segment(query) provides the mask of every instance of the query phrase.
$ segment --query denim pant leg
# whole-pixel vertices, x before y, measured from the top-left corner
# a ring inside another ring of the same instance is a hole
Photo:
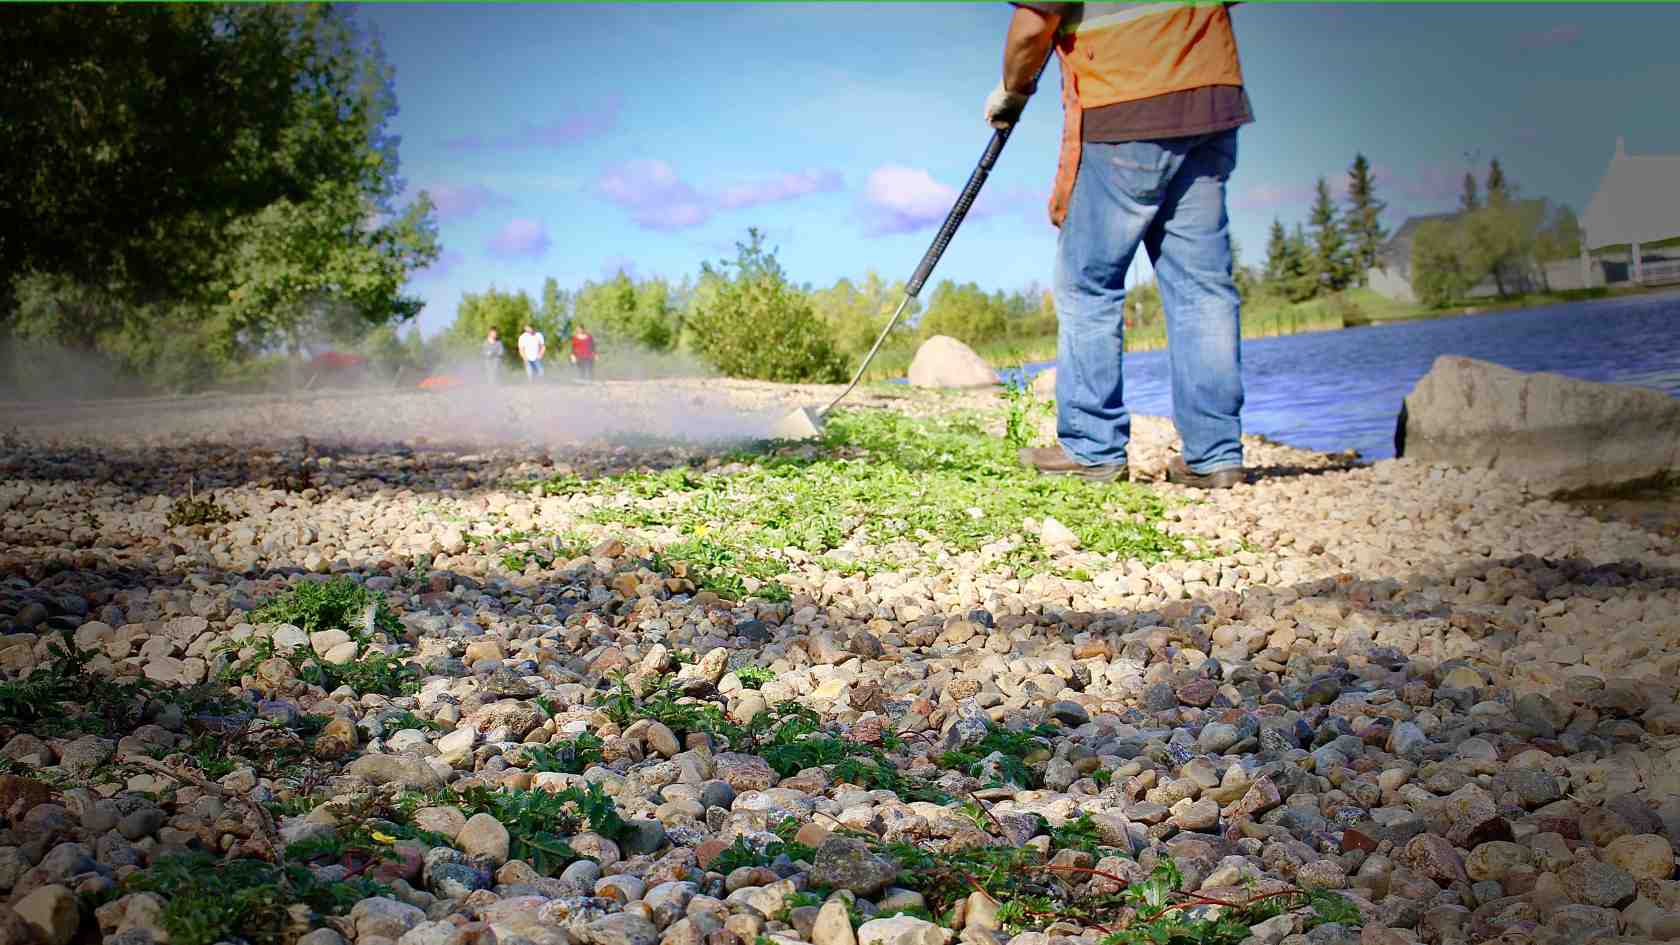
[[[1056,396],[1058,437],[1066,453],[1087,466],[1126,463],[1132,416],[1124,403],[1122,373],[1125,279],[1138,247],[1155,219],[1179,158],[1165,142],[1138,141],[1121,143],[1083,143],[1079,170],[1059,234],[1054,290],[1058,321]]]
[[[1160,213],[1145,242],[1154,263],[1166,321],[1174,419],[1183,445],[1182,456],[1189,469],[1200,474],[1243,465],[1240,413],[1244,399],[1240,351],[1240,301],[1232,276],[1233,266],[1225,198],[1226,183],[1235,166],[1237,133],[1235,129],[1195,139],[1171,180]]]

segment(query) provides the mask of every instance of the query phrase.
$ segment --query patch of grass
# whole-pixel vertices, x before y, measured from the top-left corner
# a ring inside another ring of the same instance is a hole
[[[325,582],[303,581],[266,602],[250,614],[251,621],[290,624],[310,633],[331,629],[343,629],[354,637],[368,631],[385,632],[395,636],[402,634],[402,624],[388,604],[383,593],[371,591],[350,577],[342,576]]]

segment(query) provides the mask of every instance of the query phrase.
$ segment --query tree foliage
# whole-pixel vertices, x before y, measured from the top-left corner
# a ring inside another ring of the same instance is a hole
[[[846,379],[846,364],[836,348],[830,326],[816,314],[804,292],[788,281],[773,251],[765,248],[762,232],[750,228],[747,242],[737,244],[737,259],[703,266],[703,279],[714,279],[707,301],[689,318],[693,350],[715,369],[727,376],[789,382],[839,382]]]
[[[29,5],[11,14],[0,41],[0,152],[28,158],[0,163],[0,315],[4,334],[104,353],[141,372],[168,359],[159,353],[185,346],[213,368],[295,336],[326,307],[349,312],[366,328],[412,317],[420,303],[401,290],[408,273],[432,261],[438,252],[430,202],[423,194],[401,207],[396,140],[385,128],[395,109],[391,72],[380,49],[337,9],[317,5]]]
[[[1380,214],[1386,207],[1385,203],[1377,199],[1375,192],[1375,180],[1368,161],[1363,154],[1357,154],[1349,170],[1347,191],[1349,206],[1344,216],[1350,244],[1351,262],[1355,281],[1361,286],[1367,285],[1368,271],[1377,264],[1377,255],[1388,234],[1380,223]]]
[[[497,330],[508,364],[518,361],[517,341],[525,325],[531,325],[543,334],[548,346],[552,351],[558,344],[564,326],[555,322],[553,314],[542,310],[525,291],[502,291],[493,286],[481,293],[464,293],[458,306],[455,319],[447,332],[449,347],[458,354],[475,353],[492,326]]]
[[[1316,283],[1321,290],[1334,291],[1346,287],[1351,273],[1347,242],[1341,219],[1324,178],[1319,178],[1316,185],[1315,200],[1309,212],[1308,222],[1312,232],[1312,247],[1311,264]]]
[[[654,352],[668,351],[676,347],[682,333],[684,313],[681,301],[668,282],[660,278],[633,280],[621,270],[613,278],[601,283],[585,282],[575,295],[574,317],[594,334],[618,343],[629,343]]]

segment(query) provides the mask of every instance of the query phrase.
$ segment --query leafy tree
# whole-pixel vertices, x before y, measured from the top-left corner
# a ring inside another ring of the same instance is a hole
[[[1474,211],[1480,207],[1480,200],[1478,194],[1476,178],[1470,171],[1466,171],[1463,180],[1459,209],[1464,212]]]
[[[851,360],[862,356],[876,340],[902,298],[904,283],[888,283],[876,272],[871,269],[858,284],[842,277],[831,288],[810,293],[810,301],[814,311],[829,327],[835,338],[838,349]],[[894,332],[896,339],[908,339],[914,332],[911,323],[921,310],[920,299],[911,301]],[[895,343],[894,338],[889,338],[887,345]]]
[[[1346,286],[1349,274],[1348,250],[1341,222],[1324,177],[1317,180],[1315,201],[1309,212],[1309,224],[1312,228],[1313,239],[1311,263],[1316,283],[1322,289],[1334,291]]]
[[[576,319],[589,327],[590,331],[619,343],[631,343],[652,351],[666,351],[676,346],[681,331],[682,313],[668,283],[658,278],[637,282],[622,271],[603,283],[586,282],[578,291],[574,309]]]
[[[1464,229],[1456,220],[1433,220],[1420,225],[1413,239],[1410,269],[1412,286],[1419,300],[1432,307],[1443,306],[1461,297],[1480,280],[1482,274],[1474,272],[1469,264],[1471,254],[1465,244]]]
[[[694,350],[715,369],[728,376],[790,382],[840,382],[846,378],[846,365],[837,350],[829,326],[815,313],[808,298],[788,281],[773,251],[765,249],[762,232],[749,228],[747,242],[737,244],[736,260],[702,265],[703,279],[714,279],[706,300],[696,310],[690,321]]]
[[[982,344],[1006,336],[1009,324],[1006,302],[1001,292],[990,296],[972,282],[960,285],[944,279],[937,285],[917,326],[918,333],[923,339],[937,335],[947,335],[970,345]]]
[[[1536,235],[1535,250],[1536,257],[1543,261],[1574,258],[1580,254],[1582,235],[1579,222],[1572,208],[1565,204],[1545,208],[1543,222]]]
[[[1360,286],[1366,286],[1368,279],[1368,272],[1376,263],[1378,253],[1387,235],[1378,218],[1387,205],[1375,197],[1375,181],[1368,162],[1363,154],[1357,154],[1349,170],[1348,187],[1349,207],[1344,218],[1351,244],[1351,254],[1354,276]]]
[[[543,283],[542,300],[539,316],[543,323],[556,326],[557,337],[563,337],[569,334],[572,321],[573,296],[570,292],[560,289],[557,280],[548,276]]]
[[[475,352],[492,327],[496,328],[508,363],[517,361],[517,340],[527,323],[542,332],[551,351],[558,346],[561,326],[552,324],[527,293],[501,291],[493,286],[481,293],[464,293],[454,321],[447,332],[451,348],[457,353]]]
[[[407,274],[433,260],[438,251],[427,197],[399,207],[397,141],[385,128],[395,109],[391,71],[378,47],[335,8],[311,6],[89,4],[19,7],[0,39],[0,152],[30,157],[1,163],[0,328],[19,338],[54,341],[120,356],[131,369],[145,370],[155,353],[186,342],[213,367],[289,342],[328,305],[345,308],[368,326],[410,318],[420,303],[401,291]],[[64,296],[68,305],[42,304],[44,291]],[[71,309],[99,321],[66,322]]]

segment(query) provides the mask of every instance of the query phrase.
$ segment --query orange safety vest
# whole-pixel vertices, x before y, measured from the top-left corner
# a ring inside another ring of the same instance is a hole
[[[1167,2],[1147,3],[1084,3],[1080,12],[1062,18],[1054,46],[1061,59],[1062,93],[1065,115],[1058,169],[1049,204],[1052,224],[1062,225],[1078,170],[1082,141],[1082,111],[1210,85],[1243,85],[1234,32],[1224,3]]]

